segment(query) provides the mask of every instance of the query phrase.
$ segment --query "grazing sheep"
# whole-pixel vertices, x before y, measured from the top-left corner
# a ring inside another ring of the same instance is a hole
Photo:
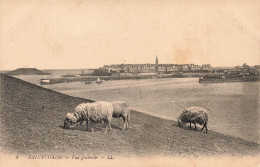
[[[88,103],[83,103],[76,106],[75,111],[72,113],[67,113],[66,118],[64,121],[64,128],[67,129],[73,127],[79,123],[82,124],[83,121],[86,121],[86,127],[88,131],[88,127],[89,121],[94,122],[99,122],[103,121],[107,123],[107,124],[106,128],[104,132],[106,133],[108,127],[112,130],[110,123],[111,123],[113,112],[113,107],[111,103],[107,102],[99,101],[100,102]]]
[[[207,134],[207,130],[208,114],[208,110],[204,108],[198,107],[191,107],[189,108],[184,110],[178,119],[178,126],[180,127],[182,126],[186,123],[190,123],[190,130],[191,128],[191,124],[192,122],[195,126],[195,130],[197,129],[196,124],[197,123],[198,123],[203,126],[201,130],[201,132],[204,128],[205,127]]]
[[[124,125],[123,126],[122,131],[130,127],[129,126],[128,124],[130,120],[130,114],[131,110],[128,104],[126,103],[128,102],[122,101],[113,101],[111,102],[113,106],[113,116],[114,118],[118,118],[122,117],[124,121]]]

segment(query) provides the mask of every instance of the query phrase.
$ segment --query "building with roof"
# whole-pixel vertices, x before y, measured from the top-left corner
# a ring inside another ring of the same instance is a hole
[[[201,66],[193,64],[159,64],[159,61],[157,56],[156,55],[155,64],[148,64],[150,63],[142,64],[120,64],[104,65],[103,68],[107,69],[110,71],[116,71],[120,73],[163,73],[182,72],[198,72],[203,70],[204,72],[207,71],[209,72],[212,71],[212,68],[210,64],[205,64]]]

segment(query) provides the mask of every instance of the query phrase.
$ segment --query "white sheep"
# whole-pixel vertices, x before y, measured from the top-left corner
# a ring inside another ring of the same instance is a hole
[[[110,126],[111,122],[113,113],[113,108],[112,104],[108,102],[98,101],[99,102],[89,103],[83,103],[76,106],[75,111],[72,113],[67,113],[66,118],[64,121],[64,128],[68,129],[78,124],[78,123],[82,124],[83,121],[86,121],[86,127],[88,131],[88,127],[89,121],[94,122],[99,122],[103,121],[107,123],[107,125],[105,131],[106,134],[108,126],[112,131],[111,124]]]
[[[201,130],[201,132],[204,128],[205,127],[207,133],[208,114],[208,110],[204,108],[198,107],[189,107],[191,108],[184,109],[184,110],[178,119],[178,126],[180,127],[187,123],[190,123],[190,130],[191,128],[191,124],[192,122],[195,126],[195,129],[193,130],[197,130],[196,123],[198,123],[203,126]]]
[[[130,120],[130,114],[131,110],[127,102],[123,101],[113,101],[111,102],[113,106],[113,116],[114,118],[118,118],[122,117],[124,121],[124,125],[123,126],[122,131],[130,127],[129,126],[128,124]]]

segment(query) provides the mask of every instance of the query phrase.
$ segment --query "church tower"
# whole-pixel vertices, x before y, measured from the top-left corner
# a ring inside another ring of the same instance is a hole
[[[158,70],[158,57],[156,56],[155,65],[156,73]]]

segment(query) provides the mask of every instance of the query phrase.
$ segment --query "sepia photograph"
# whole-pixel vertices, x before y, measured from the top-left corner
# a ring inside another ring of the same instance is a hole
[[[65,167],[116,166],[147,166],[151,167],[160,166],[247,166],[260,167],[260,10],[260,1],[256,0],[199,0],[195,1],[183,0],[0,0],[0,167],[59,166]]]

